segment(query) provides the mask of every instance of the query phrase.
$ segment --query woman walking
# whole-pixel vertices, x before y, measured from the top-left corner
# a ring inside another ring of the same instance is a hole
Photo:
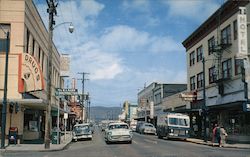
[[[224,147],[225,146],[227,134],[226,131],[223,126],[221,126],[220,131],[220,136],[221,140],[219,144],[219,147]]]

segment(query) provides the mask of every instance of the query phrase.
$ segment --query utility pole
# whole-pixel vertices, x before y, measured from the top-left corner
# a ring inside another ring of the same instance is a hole
[[[45,129],[45,140],[44,138],[45,145],[45,149],[50,149],[50,143],[51,125],[51,86],[52,88],[51,83],[52,63],[52,50],[53,40],[52,42],[53,34],[53,25],[55,25],[54,16],[55,15],[57,14],[56,10],[57,4],[55,4],[54,0],[46,0],[48,5],[48,7],[47,11],[49,14],[49,28],[48,26],[49,31],[48,48],[48,65],[47,70],[48,68],[47,77],[48,77],[47,80],[47,101],[48,103],[46,111]]]
[[[82,75],[82,79],[79,80],[82,80],[82,111],[83,113],[83,109],[85,106],[85,101],[84,90],[84,86],[85,88],[84,84],[86,80],[90,80],[89,79],[85,79],[85,75],[88,75],[90,73],[83,72],[79,72],[77,73]],[[85,121],[86,123],[86,120]]]
[[[9,53],[9,31],[7,32],[6,33],[0,24],[0,27],[4,32],[6,35],[6,50],[5,67],[4,84],[4,94],[3,98],[2,115],[2,119],[1,136],[1,149],[4,149],[5,147],[5,136],[6,122],[6,118],[7,102],[7,86],[8,82],[7,84],[8,78],[8,65],[9,55],[8,57]]]

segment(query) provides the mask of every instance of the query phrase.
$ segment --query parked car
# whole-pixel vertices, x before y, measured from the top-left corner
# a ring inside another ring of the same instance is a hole
[[[132,132],[129,128],[128,124],[122,122],[119,122],[115,123],[110,123],[105,131],[105,137],[104,137],[107,144],[117,142],[127,142],[131,144],[132,142],[132,136],[133,136]]]
[[[156,135],[156,129],[154,125],[150,123],[144,123],[140,126],[139,131],[139,133],[144,134],[152,134]]]
[[[76,141],[80,139],[87,139],[92,140],[92,132],[90,128],[90,124],[88,123],[84,123],[82,124],[78,124],[74,125],[72,132],[72,141]]]

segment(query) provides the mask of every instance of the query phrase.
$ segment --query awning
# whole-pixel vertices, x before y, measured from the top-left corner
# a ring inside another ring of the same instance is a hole
[[[47,105],[46,101],[42,99],[9,99],[8,98],[7,103],[14,102],[16,102],[21,105],[25,107],[26,108],[32,108],[39,109],[43,110],[41,109],[46,109],[46,105]],[[0,99],[0,103],[2,106],[3,99]]]

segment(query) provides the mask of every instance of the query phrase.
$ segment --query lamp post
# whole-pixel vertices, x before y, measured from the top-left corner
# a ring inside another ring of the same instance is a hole
[[[49,25],[48,30],[49,28],[48,45],[48,65],[47,70],[48,68],[47,88],[47,100],[48,104],[46,109],[46,113],[45,130],[45,149],[50,149],[50,145],[51,123],[51,84],[52,65],[52,57],[53,35],[53,29],[60,25],[65,24],[63,23],[62,23],[58,25],[53,28],[53,26],[55,23],[54,18],[54,14],[55,16],[57,12],[56,11],[57,4],[55,4],[54,0],[47,0],[49,17]],[[72,24],[69,28],[70,33],[72,33],[74,28],[73,29],[73,25]],[[69,22],[64,22],[67,23]]]
[[[5,64],[5,68],[4,85],[4,93],[3,100],[2,115],[2,119],[1,136],[1,149],[4,149],[5,147],[5,136],[6,122],[6,118],[7,102],[7,89],[8,73],[8,64],[9,56],[8,58],[9,50],[9,31],[5,32],[1,25],[0,26],[1,28],[4,33],[5,35],[6,33],[6,51]]]
[[[205,77],[205,61],[206,61],[204,57],[203,57],[202,61],[203,69],[203,101],[204,99],[202,108],[203,114],[202,112],[203,116],[204,130],[204,142],[207,142],[207,135],[208,137],[207,133],[208,135],[207,124],[208,126],[207,122],[208,124],[207,119],[207,113],[206,98],[206,91],[205,82],[206,84]]]

